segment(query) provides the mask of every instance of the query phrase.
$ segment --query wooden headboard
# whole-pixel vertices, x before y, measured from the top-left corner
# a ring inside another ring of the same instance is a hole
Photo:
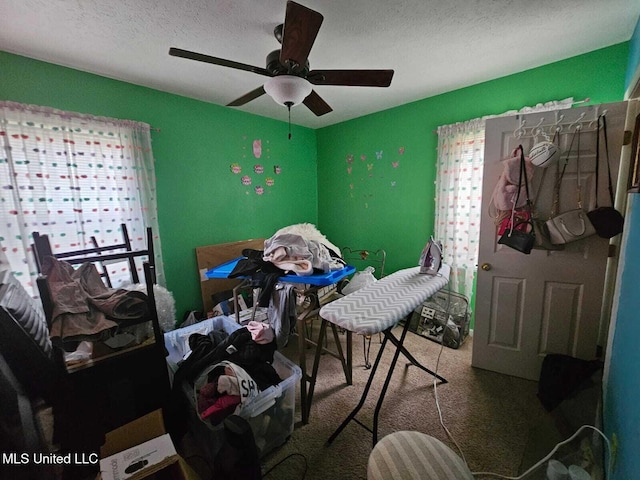
[[[234,279],[207,279],[205,272],[225,262],[241,256],[244,249],[264,250],[264,239],[262,238],[205,246],[196,248],[197,267],[200,273],[200,278],[201,292],[203,307],[205,313],[211,310],[214,306],[211,298],[212,294],[223,291],[232,289],[241,281]]]

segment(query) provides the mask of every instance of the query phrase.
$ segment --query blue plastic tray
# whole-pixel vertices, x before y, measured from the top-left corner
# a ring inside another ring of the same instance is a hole
[[[325,286],[333,284],[355,272],[355,266],[348,265],[341,269],[321,274],[315,274],[307,276],[289,275],[284,275],[280,277],[280,281],[292,283],[307,284],[318,286]],[[226,279],[233,270],[238,262],[243,257],[239,257],[230,261],[224,263],[205,272],[206,277],[210,279]]]

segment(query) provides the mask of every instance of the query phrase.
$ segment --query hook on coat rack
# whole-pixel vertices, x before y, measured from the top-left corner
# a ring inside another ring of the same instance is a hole
[[[580,124],[586,113],[587,112],[582,112],[577,119],[573,122],[569,124],[568,130],[570,131],[574,130],[578,127],[581,127]]]
[[[544,117],[541,117],[537,125],[531,129],[531,136],[536,137],[536,138],[541,135],[545,137],[548,141],[548,136],[544,130],[542,126],[544,122]]]
[[[523,135],[524,136],[526,132],[525,131],[526,120],[519,118],[519,127],[514,130],[513,135],[516,139],[521,139]]]
[[[556,110],[555,115],[556,119],[554,124],[551,126],[549,134],[558,135],[562,132],[563,128],[563,126],[561,123],[564,118],[564,114],[560,114]]]

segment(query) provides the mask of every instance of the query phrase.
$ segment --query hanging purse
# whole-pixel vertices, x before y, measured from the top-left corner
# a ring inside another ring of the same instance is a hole
[[[554,251],[565,249],[564,244],[553,244],[551,241],[549,230],[546,224],[546,220],[541,218],[541,214],[536,205],[546,177],[547,177],[547,173],[550,169],[545,165],[543,169],[542,175],[538,189],[534,197],[533,204],[533,218],[531,219],[533,226],[535,237],[534,249]],[[559,136],[556,130],[552,142],[556,147],[557,156],[560,157]],[[556,167],[556,179],[558,176],[560,161],[559,160],[554,162]],[[547,218],[550,218],[554,212],[553,209]],[[555,202],[553,206],[558,206]]]
[[[599,159],[600,121],[602,121],[604,135],[608,177],[608,187],[611,201],[611,205],[614,205],[614,198],[611,175],[608,144],[605,115],[601,115],[598,119],[598,127],[596,147],[596,155],[595,184],[596,196],[595,209],[588,212],[587,214],[597,233],[600,237],[609,239],[619,234],[623,231],[624,219],[621,213],[612,206],[608,207],[598,207],[598,200]]]
[[[513,221],[514,227],[513,228],[521,230],[526,232],[528,230],[527,225],[527,221],[531,220],[529,210],[525,207],[521,209],[515,209],[514,214],[505,216],[500,222],[498,226],[497,234],[500,235],[511,229],[512,223]]]
[[[518,145],[518,149],[520,152],[520,169],[517,195],[512,210],[510,228],[499,237],[498,243],[502,244],[521,252],[525,254],[530,254],[535,242],[535,235],[531,219],[531,205],[529,193],[528,180],[526,170],[524,154],[522,145]],[[528,220],[515,221],[515,207],[518,203],[522,185],[523,175],[526,194],[526,209],[528,213]]]
[[[568,153],[561,173],[556,182],[554,190],[554,211],[558,209],[560,187],[568,161],[574,139],[577,135],[578,144],[577,149],[577,204],[578,208],[561,213],[550,218],[546,223],[549,231],[551,242],[554,244],[564,244],[573,242],[590,236],[595,234],[595,230],[588,217],[582,208],[581,191],[580,166],[580,128],[578,127],[574,133]]]

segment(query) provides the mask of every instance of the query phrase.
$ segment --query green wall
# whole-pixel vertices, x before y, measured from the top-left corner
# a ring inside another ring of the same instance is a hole
[[[576,100],[590,98],[592,104],[623,100],[629,44],[625,42],[617,45],[523,72],[429,98],[332,126],[317,130],[318,154],[318,177],[319,229],[339,246],[384,248],[387,252],[387,273],[417,264],[419,254],[433,231],[437,136],[434,132],[439,126],[495,114],[551,100],[560,100],[571,96]]]
[[[380,247],[388,251],[387,273],[416,264],[419,253],[433,229],[435,163],[437,139],[433,131],[439,126],[554,99],[590,97],[592,104],[622,100],[629,46],[627,42],[527,71],[433,97],[315,131],[294,125],[292,141],[287,140],[287,124],[238,111],[2,52],[0,52],[0,99],[146,122],[162,131],[152,133],[157,178],[160,230],[168,287],[175,295],[179,315],[189,308],[201,308],[194,249],[198,246],[270,235],[281,226],[305,221],[315,223],[337,246]],[[276,183],[261,195],[255,194],[252,187],[269,174]],[[263,156],[257,161],[253,156],[253,140],[262,140]],[[250,174],[255,184],[248,188],[240,184],[241,175]],[[253,165],[259,161],[266,171],[260,175],[253,173]],[[237,162],[242,168],[242,174],[232,174],[230,166]],[[282,174],[273,175],[273,165],[280,165]]]
[[[338,245],[384,247],[388,252],[388,272],[414,264],[433,226],[436,137],[433,131],[439,126],[573,95],[577,101],[589,97],[594,104],[622,100],[629,52],[629,41],[566,60],[430,98],[315,131],[293,126],[293,141],[286,141],[287,124],[5,53],[0,51],[0,99],[146,122],[163,130],[153,134],[158,190],[159,215],[168,285],[175,295],[179,313],[200,304],[194,250],[196,246],[268,235],[282,225],[306,221],[317,222],[322,232]],[[637,369],[629,373],[627,365],[634,364],[637,350],[632,339],[637,337],[634,309],[620,303],[618,328],[626,328],[627,337],[616,332],[605,415],[609,432],[618,432],[621,443],[616,478],[626,478],[637,470],[633,454],[639,440],[632,419],[637,419],[637,407],[616,399],[631,398],[637,390]],[[229,164],[240,163],[244,173],[253,169],[252,140],[261,138],[266,156],[260,160],[267,170],[277,162],[283,169],[273,188],[260,197],[241,187]],[[637,272],[624,271],[622,291],[635,298],[635,291],[628,283]],[[637,48],[631,60],[637,62]]]
[[[14,55],[0,51],[0,99],[20,102],[91,114],[145,122],[162,131],[152,133],[154,156],[156,160],[159,223],[168,289],[173,292],[179,317],[188,309],[201,309],[199,280],[194,249],[199,246],[272,235],[279,228],[297,222],[317,222],[317,160],[315,131],[293,125],[292,139],[288,140],[288,124],[232,109],[190,99]],[[253,140],[261,140],[262,154],[258,160],[253,153]],[[244,174],[252,177],[252,185],[245,188],[240,179]],[[229,166],[234,163],[241,165],[242,173],[234,174]],[[264,174],[256,174],[253,170],[255,163],[263,166]],[[253,189],[257,185],[264,186],[264,193],[258,196]],[[266,176],[275,180],[272,187],[265,186]],[[280,174],[274,174],[274,165],[280,166]]]

